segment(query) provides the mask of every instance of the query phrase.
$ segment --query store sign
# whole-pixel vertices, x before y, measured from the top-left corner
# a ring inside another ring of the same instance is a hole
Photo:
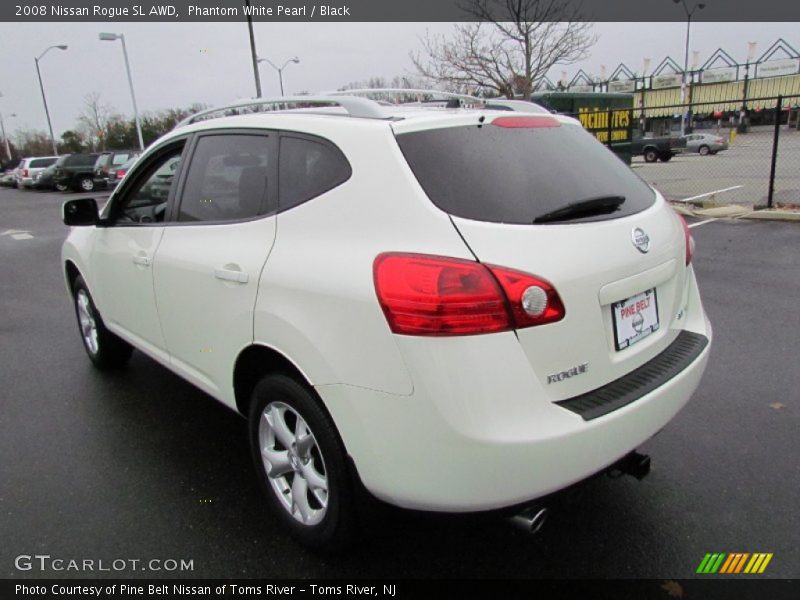
[[[573,92],[582,93],[591,92],[595,91],[593,85],[574,85],[569,88],[569,92]]]
[[[683,79],[683,74],[664,74],[652,77],[652,89],[660,89],[674,87],[680,87]]]
[[[701,77],[702,83],[717,83],[733,81],[736,79],[736,67],[729,67],[727,68],[720,68],[707,70],[702,72]]]
[[[758,65],[756,71],[756,77],[768,77],[790,75],[797,74],[800,67],[800,59],[786,59],[782,60],[768,61]]]
[[[608,92],[635,92],[635,80],[625,80],[619,81],[612,81],[608,82]]]
[[[599,107],[580,106],[579,111],[579,120],[582,126],[595,136],[601,143],[608,143],[610,132],[612,142],[630,142],[632,135],[632,109],[611,109]]]

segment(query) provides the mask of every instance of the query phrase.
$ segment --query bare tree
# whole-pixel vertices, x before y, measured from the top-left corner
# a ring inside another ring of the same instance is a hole
[[[83,97],[84,108],[78,117],[78,121],[81,132],[92,145],[93,149],[97,149],[98,142],[101,150],[105,150],[106,146],[105,133],[109,123],[114,115],[114,110],[112,106],[102,101],[101,96],[99,92],[91,92]]]
[[[446,86],[449,90],[480,95],[500,94],[510,98],[520,95],[525,99],[530,99],[531,93],[554,65],[571,64],[587,57],[589,49],[597,39],[591,32],[592,24],[581,20],[580,6],[569,0],[470,0],[463,8],[476,22],[456,25],[452,37],[426,34],[422,39],[423,52],[412,53],[411,58],[419,73],[428,80]]]

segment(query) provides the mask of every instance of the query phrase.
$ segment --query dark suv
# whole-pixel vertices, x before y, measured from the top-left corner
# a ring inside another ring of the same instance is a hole
[[[57,161],[54,176],[54,183],[57,190],[62,191],[66,191],[70,189],[77,191],[89,192],[94,191],[95,187],[94,176],[94,166],[101,153],[92,153],[88,154],[72,154],[66,157],[62,157]]]
[[[94,182],[95,186],[103,188],[116,184],[116,179],[113,184],[109,179],[110,171],[126,163],[131,159],[138,156],[139,152],[132,150],[119,150],[101,154],[98,158],[94,166]]]

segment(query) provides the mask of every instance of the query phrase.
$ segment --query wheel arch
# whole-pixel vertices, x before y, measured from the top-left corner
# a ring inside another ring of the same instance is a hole
[[[233,379],[233,389],[236,409],[244,417],[248,416],[252,392],[258,381],[266,375],[273,373],[282,373],[297,379],[302,383],[310,387],[312,383],[305,373],[290,359],[274,348],[260,344],[251,344],[240,351],[234,364]],[[328,412],[321,400],[319,405]]]
[[[64,264],[64,273],[67,286],[70,293],[72,296],[74,283],[77,278],[81,276],[81,272],[75,264],[71,259],[67,259]]]

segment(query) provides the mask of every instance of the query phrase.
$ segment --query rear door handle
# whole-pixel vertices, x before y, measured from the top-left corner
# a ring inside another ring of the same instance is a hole
[[[146,267],[150,266],[151,260],[149,256],[143,252],[140,252],[132,257],[132,261],[134,264]]]
[[[240,283],[247,283],[249,280],[249,275],[245,272],[240,270],[225,268],[217,268],[214,272],[216,278],[226,281],[230,281]]]

